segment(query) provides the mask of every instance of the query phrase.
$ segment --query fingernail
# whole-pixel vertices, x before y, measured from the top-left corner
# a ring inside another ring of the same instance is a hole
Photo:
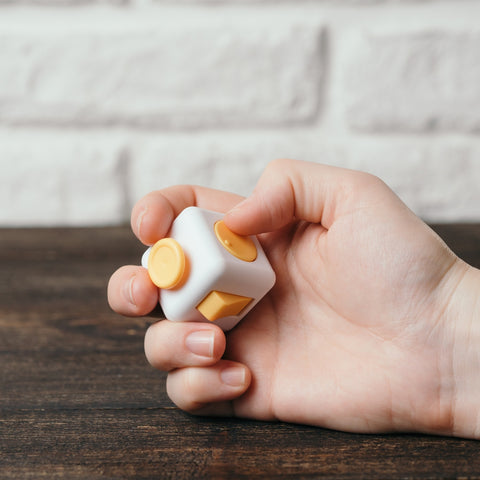
[[[143,219],[147,211],[147,207],[144,206],[138,216],[136,224],[137,230],[137,234],[140,238],[141,234],[141,227]]]
[[[185,340],[186,347],[193,353],[200,356],[211,358],[213,357],[214,349],[214,332],[207,330],[193,332],[188,335]]]
[[[242,387],[245,383],[246,376],[244,367],[228,367],[221,371],[220,376],[223,383],[230,386],[237,387]]]
[[[123,290],[124,298],[131,304],[135,306],[136,306],[136,304],[133,292],[134,284],[135,280],[135,276],[132,276],[129,280],[129,281],[124,284]]]
[[[247,205],[250,200],[250,197],[249,197],[243,200],[232,208],[232,209],[228,211],[226,215],[235,215],[239,213],[243,208],[246,203]]]

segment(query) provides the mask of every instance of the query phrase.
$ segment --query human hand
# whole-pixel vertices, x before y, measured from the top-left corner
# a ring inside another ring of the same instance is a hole
[[[180,186],[153,193],[139,201],[132,214],[132,229],[144,243],[151,244],[166,235],[173,219],[189,205],[226,212],[225,223],[238,234],[258,234],[278,277],[274,289],[226,336],[213,324],[158,322],[150,327],[145,338],[145,352],[152,366],[169,372],[166,391],[180,408],[195,414],[232,415],[267,420],[280,420],[360,432],[411,431],[480,436],[480,420],[467,432],[458,409],[458,337],[451,327],[459,311],[451,306],[466,298],[458,292],[468,276],[478,280],[478,272],[459,260],[430,228],[415,216],[381,180],[367,174],[314,164],[284,160],[270,163],[251,197],[240,204],[237,196],[204,188]],[[108,289],[111,308],[126,315],[147,315],[158,303],[158,292],[142,267],[123,267],[113,275]]]

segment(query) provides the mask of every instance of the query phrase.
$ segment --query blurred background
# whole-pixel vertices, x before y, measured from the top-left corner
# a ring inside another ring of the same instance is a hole
[[[180,183],[193,183],[249,195],[266,164],[274,158],[289,157],[368,171],[383,178],[418,215],[430,222],[480,222],[480,1],[476,0],[216,0],[83,0],[0,0],[0,226],[114,225],[127,223],[133,203],[149,191]]]

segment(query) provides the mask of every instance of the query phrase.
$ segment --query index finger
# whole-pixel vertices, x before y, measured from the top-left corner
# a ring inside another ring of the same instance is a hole
[[[134,233],[145,245],[152,245],[158,240],[166,236],[174,219],[187,207],[195,206],[224,213],[231,209],[243,199],[241,196],[231,193],[199,186],[187,185],[179,185],[152,192],[143,197],[133,208],[131,218],[131,225]]]

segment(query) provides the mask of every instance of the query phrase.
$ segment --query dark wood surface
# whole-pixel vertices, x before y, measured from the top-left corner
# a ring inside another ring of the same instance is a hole
[[[123,263],[138,263],[142,248],[126,228],[73,229],[0,230],[0,479],[67,478],[71,479],[228,478],[480,478],[480,442],[468,440],[416,435],[356,435],[297,425],[223,419],[195,418],[183,413],[172,405],[165,393],[165,376],[148,366],[143,353],[143,334],[151,319],[125,319],[111,312],[106,302],[106,287],[109,275]],[[480,268],[480,225],[446,225],[434,227],[457,254]]]

